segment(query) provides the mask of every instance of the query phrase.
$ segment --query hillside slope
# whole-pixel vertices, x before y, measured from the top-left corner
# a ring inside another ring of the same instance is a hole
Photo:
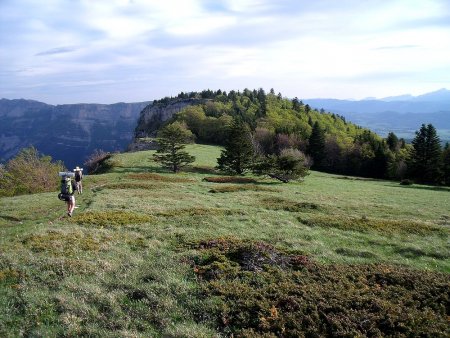
[[[65,205],[56,198],[57,192],[1,199],[0,230],[0,336],[109,336],[208,337],[236,335],[351,335],[405,335],[448,336],[448,292],[450,271],[448,246],[450,189],[425,186],[401,186],[393,182],[361,179],[313,172],[301,183],[284,184],[261,178],[247,184],[235,184],[232,179],[217,174],[213,168],[221,148],[211,146],[191,145],[186,149],[198,159],[186,173],[169,174],[151,160],[152,150],[114,155],[117,165],[111,173],[85,177],[83,196],[76,196],[79,207],[72,218],[65,217]],[[217,177],[226,182],[221,184],[204,181],[208,177]]]
[[[440,138],[445,142],[450,141],[450,90],[442,89],[437,91],[417,96],[406,95],[379,99],[351,100],[323,99],[305,99],[304,102],[317,109],[323,108],[328,111],[344,116],[347,120],[372,130],[384,137],[390,132],[394,132],[399,136],[410,140],[414,138],[415,132],[423,123],[427,124],[432,123],[438,131]]]

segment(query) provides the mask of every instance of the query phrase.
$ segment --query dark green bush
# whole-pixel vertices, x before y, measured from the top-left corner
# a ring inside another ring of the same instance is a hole
[[[215,187],[208,191],[211,193],[227,193],[232,192],[251,191],[269,191],[273,192],[278,190],[274,189],[254,184],[249,184],[241,185],[243,184],[239,184],[237,185],[226,185],[218,187]]]
[[[410,180],[408,179],[405,179],[401,180],[400,184],[403,185],[411,185],[414,183]]]
[[[311,337],[402,336],[447,337],[450,333],[447,320],[449,313],[449,292],[450,280],[448,275],[381,264],[371,265],[324,265],[312,262],[307,256],[281,251],[264,242],[251,242],[220,238],[198,243],[199,256],[194,257],[194,270],[197,275],[205,299],[215,299],[205,308],[199,309],[199,316],[213,315],[216,319],[216,326],[226,336],[253,337]]]
[[[84,164],[89,174],[100,174],[109,172],[113,168],[118,166],[118,162],[113,158],[113,154],[108,152],[104,152],[103,150],[95,150],[93,154],[92,153]]]
[[[255,179],[246,177],[230,176],[222,176],[218,177],[205,177],[203,180],[207,182],[218,183],[254,183],[258,182]]]

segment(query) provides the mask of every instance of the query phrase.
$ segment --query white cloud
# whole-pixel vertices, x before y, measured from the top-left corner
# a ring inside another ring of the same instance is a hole
[[[47,98],[54,94],[54,100],[71,97],[70,86],[78,86],[73,101],[86,101],[81,95],[92,98],[96,93],[81,90],[94,84],[99,88],[97,102],[128,101],[132,99],[149,100],[166,95],[175,95],[177,91],[202,90],[202,86],[214,89],[241,89],[245,86],[275,88],[287,96],[310,97],[347,97],[388,96],[400,93],[432,90],[441,87],[449,86],[441,71],[450,69],[450,26],[445,19],[449,8],[445,1],[431,0],[360,1],[356,0],[331,1],[280,0],[276,2],[265,0],[169,0],[165,1],[129,0],[88,0],[68,1],[52,0],[44,4],[31,0],[2,0],[0,4],[0,92],[7,93],[12,98],[31,93],[23,88],[35,88],[37,83]],[[108,90],[114,91],[119,86],[124,97],[108,96]]]

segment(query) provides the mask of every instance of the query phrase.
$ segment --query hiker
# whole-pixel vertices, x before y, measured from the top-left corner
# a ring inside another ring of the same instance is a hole
[[[59,195],[58,196],[59,199],[65,201],[67,204],[67,213],[69,217],[71,217],[73,213],[75,206],[75,198],[74,193],[76,189],[76,184],[72,178],[75,174],[68,172],[69,173],[63,172],[62,171],[59,175],[62,177],[61,182],[61,191]]]
[[[82,185],[83,173],[82,175],[83,168],[79,168],[77,165],[75,169],[74,168],[75,177],[76,189],[78,193],[78,194],[82,194]]]

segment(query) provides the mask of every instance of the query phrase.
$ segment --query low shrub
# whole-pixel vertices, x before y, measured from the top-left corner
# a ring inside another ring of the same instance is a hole
[[[13,196],[27,194],[31,194],[56,191],[60,183],[60,178],[58,172],[63,171],[64,167],[63,163],[59,161],[53,162],[51,157],[40,154],[34,147],[22,149],[17,156],[11,159],[4,165],[0,165],[0,196]]]
[[[408,220],[378,219],[374,218],[360,217],[326,216],[316,216],[308,218],[298,217],[299,221],[304,224],[312,227],[317,226],[327,228],[327,227],[336,228],[349,231],[360,231],[364,232],[369,231],[376,231],[384,234],[401,233],[410,234],[425,235],[434,233],[440,235],[444,235],[448,232],[445,228],[423,222]]]
[[[446,337],[450,332],[448,325],[449,300],[448,296],[449,276],[445,274],[414,270],[401,267],[381,264],[371,265],[324,265],[313,262],[306,256],[285,252],[263,242],[253,242],[219,238],[198,243],[196,247],[199,253],[193,257],[193,268],[201,288],[205,306],[198,309],[198,317],[213,317],[217,328],[226,336],[253,337],[311,337],[334,336],[344,337],[367,336],[409,336]]]
[[[108,237],[97,238],[90,234],[86,234],[82,232],[75,232],[65,233],[54,231],[50,231],[44,234],[39,234],[31,235],[22,240],[22,243],[36,253],[41,252],[53,256],[62,256],[66,257],[75,255],[85,251],[99,251],[108,241]]]
[[[243,211],[220,208],[214,208],[194,207],[190,207],[192,208],[187,208],[173,209],[161,211],[156,213],[155,216],[160,217],[169,217],[167,218],[176,217],[193,217],[197,216],[206,217],[216,215],[226,215],[239,214],[243,214]]]
[[[211,193],[227,193],[231,192],[250,191],[267,191],[274,192],[278,191],[278,190],[254,184],[247,184],[245,185],[230,185],[212,188],[212,189],[208,191]]]
[[[215,183],[234,183],[243,184],[250,183],[254,183],[258,182],[255,179],[246,177],[230,176],[222,176],[218,177],[204,177],[203,181]]]
[[[402,180],[401,180],[400,184],[403,185],[412,185],[413,183],[414,182],[409,179],[404,179]]]
[[[271,197],[269,198],[265,198],[261,200],[263,206],[268,209],[273,210],[283,210],[291,212],[300,212],[322,210],[323,208],[317,204],[308,202],[296,202],[289,200],[277,197]]]
[[[153,220],[152,216],[122,211],[113,210],[113,211],[94,211],[82,213],[77,215],[70,220],[73,222],[82,225],[93,225],[101,227],[107,227],[122,226],[126,225],[144,223],[152,221]]]
[[[0,270],[0,286],[8,286],[10,287],[18,284],[21,274],[19,271],[9,268],[4,269]]]
[[[187,178],[183,177],[169,176],[165,176],[154,173],[138,173],[134,174],[130,174],[126,176],[131,179],[140,180],[148,180],[152,181],[169,182],[179,183],[186,182],[194,182],[194,180]]]
[[[115,183],[102,185],[92,189],[92,190],[96,192],[99,191],[106,189],[113,189],[111,190],[118,189],[141,189],[148,190],[161,189],[161,185],[157,184],[142,184],[127,182],[122,182],[118,183]]]
[[[95,150],[88,158],[85,162],[84,165],[89,174],[93,175],[94,174],[100,174],[109,172],[112,169],[118,166],[119,162],[113,158],[113,154],[102,150]]]

